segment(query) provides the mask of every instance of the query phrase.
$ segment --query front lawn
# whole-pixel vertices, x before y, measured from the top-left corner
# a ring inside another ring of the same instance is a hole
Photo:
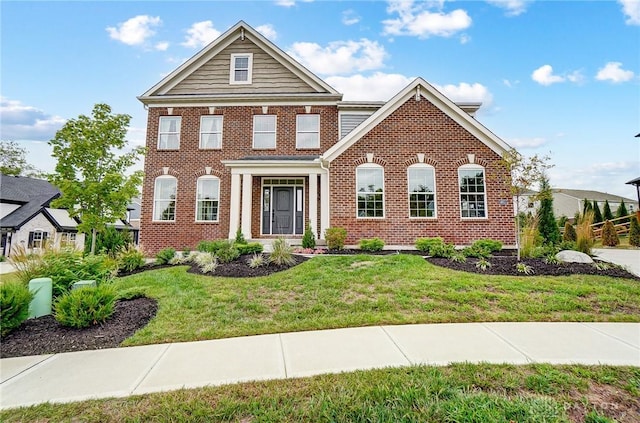
[[[599,321],[640,322],[640,284],[637,280],[587,275],[577,275],[557,277],[529,276],[501,276],[459,272],[435,266],[418,256],[401,254],[382,256],[318,256],[286,271],[263,277],[239,279],[196,275],[187,272],[186,266],[154,270],[117,279],[115,283],[118,290],[140,287],[148,296],[157,299],[159,307],[156,317],[149,324],[123,343],[127,345],[190,341],[259,334],[387,324],[499,321]]]

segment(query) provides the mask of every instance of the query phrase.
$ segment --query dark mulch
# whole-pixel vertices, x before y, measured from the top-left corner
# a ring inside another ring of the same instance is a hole
[[[57,353],[118,347],[122,341],[134,334],[137,330],[145,326],[155,316],[157,309],[157,301],[149,298],[136,298],[138,299],[116,301],[114,314],[105,323],[82,329],[76,329],[65,327],[59,324],[52,315],[27,320],[18,328],[1,339],[0,352],[0,358]]]
[[[253,254],[239,256],[239,258],[229,263],[219,263],[214,272],[205,274],[207,276],[240,277],[244,278],[249,277],[265,276],[288,269],[301,263],[309,259],[308,257],[297,255],[293,255],[295,262],[291,265],[286,265],[280,266],[272,264],[267,264],[267,260],[265,257],[265,265],[254,268],[249,267],[248,260],[253,257]],[[198,266],[192,265],[188,271],[190,273],[204,275],[202,273]]]
[[[578,263],[569,263],[551,264],[547,263],[542,259],[521,259],[521,262],[528,266],[530,266],[533,272],[528,276],[561,276],[577,274],[582,274],[602,276],[607,276],[640,280],[640,278],[621,267],[610,264],[608,269],[598,269],[594,264]],[[473,258],[468,258],[464,263],[458,263],[446,258],[427,258],[426,260],[432,264],[451,269],[461,271],[484,274],[500,275],[527,276],[525,273],[518,272],[516,266],[518,257],[512,256],[496,255],[486,260],[492,265],[485,270],[480,269],[476,265],[479,259]]]

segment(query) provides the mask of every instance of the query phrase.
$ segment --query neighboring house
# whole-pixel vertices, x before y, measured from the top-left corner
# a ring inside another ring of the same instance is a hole
[[[638,210],[638,201],[616,195],[588,190],[564,189],[552,189],[554,214],[557,218],[564,216],[569,218],[573,218],[577,212],[582,212],[585,198],[592,203],[596,201],[601,211],[603,211],[605,201],[608,201],[610,209],[614,215],[623,200],[626,208],[630,214]]]
[[[413,245],[417,237],[442,237],[448,242],[463,246],[483,237],[497,239],[508,245],[514,245],[513,201],[507,185],[508,175],[500,161],[509,146],[472,117],[481,104],[456,104],[419,77],[387,102],[344,102],[340,94],[242,21],[238,23],[138,98],[148,108],[147,147],[142,203],[140,243],[149,254],[166,247],[194,248],[200,240],[233,238],[239,228],[247,239],[301,238],[307,224],[321,241],[328,227],[343,227],[348,231],[347,244],[357,244],[361,238],[381,237],[387,245]]]
[[[77,229],[78,221],[70,217],[66,210],[50,208],[50,202],[60,196],[60,191],[45,180],[26,177],[0,175],[0,232],[1,236],[0,255],[8,256],[18,247],[22,247],[28,252],[36,252],[42,249],[46,243],[50,243],[57,247],[70,247],[78,249],[84,249],[84,234],[78,233]]]
[[[540,201],[538,198],[539,192],[531,190],[524,190],[518,197],[514,196],[514,203],[516,207],[515,213],[523,213],[526,215],[535,215],[540,206]]]

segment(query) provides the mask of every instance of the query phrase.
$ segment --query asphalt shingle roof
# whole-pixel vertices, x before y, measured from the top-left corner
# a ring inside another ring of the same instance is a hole
[[[54,199],[60,195],[60,191],[46,180],[17,176],[11,176],[0,174],[0,201],[8,203],[21,204],[22,206],[5,217],[0,220],[0,227],[14,228],[19,227],[45,207],[49,205],[50,201]]]

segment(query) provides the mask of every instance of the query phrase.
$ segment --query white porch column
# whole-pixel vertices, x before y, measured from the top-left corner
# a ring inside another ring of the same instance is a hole
[[[321,237],[318,229],[317,220],[317,210],[318,202],[317,204],[318,192],[318,175],[312,172],[309,176],[309,202],[308,206],[309,216],[309,220],[311,229],[316,236],[317,239]]]
[[[230,213],[229,222],[229,234],[228,239],[235,239],[235,234],[240,223],[240,199],[241,189],[240,182],[241,176],[240,174],[232,173],[231,178],[230,208],[229,213]]]
[[[320,187],[321,193],[320,200],[321,198],[320,209],[320,229],[319,238],[324,240],[324,232],[329,226],[330,214],[329,216],[330,206],[330,199],[329,178],[327,172],[322,172],[320,175]]]
[[[253,179],[251,174],[243,174],[242,189],[242,216],[241,229],[244,236],[249,240],[252,236],[251,228],[252,214],[252,179]]]

